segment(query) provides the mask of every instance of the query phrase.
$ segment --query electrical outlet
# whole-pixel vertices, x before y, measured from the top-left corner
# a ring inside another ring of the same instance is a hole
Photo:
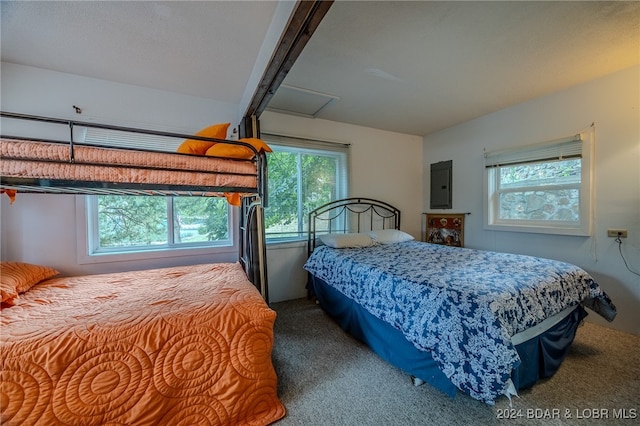
[[[628,237],[626,229],[608,229],[608,237],[612,237],[614,238],[618,237],[622,238],[626,238]]]

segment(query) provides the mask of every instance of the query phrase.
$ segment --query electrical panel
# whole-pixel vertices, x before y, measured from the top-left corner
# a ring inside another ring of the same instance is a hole
[[[431,180],[430,191],[430,209],[452,209],[452,160],[450,160],[431,164],[431,171],[430,176]]]

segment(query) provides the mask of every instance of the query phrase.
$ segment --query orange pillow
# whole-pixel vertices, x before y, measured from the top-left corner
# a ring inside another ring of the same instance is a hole
[[[57,270],[44,266],[37,265],[19,262],[2,262],[0,272],[0,290],[2,302],[9,302],[20,294],[27,291],[36,284],[44,280],[59,274]]]
[[[8,282],[6,286],[4,281],[0,281],[0,301],[4,304],[12,305],[15,298],[18,297],[18,293],[16,292],[15,287],[8,284]]]
[[[209,142],[192,139],[187,139],[177,148],[177,152],[181,153],[201,155],[205,155],[205,151],[217,143],[213,142]],[[201,130],[194,135],[197,136],[221,139],[226,139],[227,135],[227,131],[231,123],[214,124]]]
[[[227,201],[230,205],[240,207],[242,204],[242,198],[241,194],[237,193],[224,193],[225,198],[226,197]]]
[[[242,159],[250,159],[254,157],[254,152],[250,149],[244,146],[230,144],[218,143],[209,148],[204,155],[229,158]],[[272,149],[262,140],[255,138],[242,138],[238,140],[247,143],[254,147],[259,152],[261,151],[272,152]]]

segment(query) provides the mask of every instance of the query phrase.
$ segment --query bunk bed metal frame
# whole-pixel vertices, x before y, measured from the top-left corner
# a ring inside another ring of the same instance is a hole
[[[209,192],[241,192],[254,193],[262,199],[266,199],[267,187],[267,165],[265,153],[258,150],[246,142],[220,139],[177,133],[104,124],[15,113],[1,111],[0,117],[37,122],[64,125],[69,127],[69,141],[39,139],[37,141],[64,144],[68,145],[69,153],[68,163],[75,163],[74,151],[77,146],[85,145],[74,141],[74,128],[80,127],[95,128],[147,135],[180,139],[189,139],[243,146],[251,150],[255,155],[258,184],[256,188],[240,187],[223,187],[217,186],[197,187],[186,185],[160,185],[133,183],[120,183],[66,180],[55,180],[9,177],[1,176],[2,187],[6,189],[15,189],[22,192],[76,194],[103,194],[107,193],[121,195],[163,195],[168,196],[187,195],[192,196],[205,195]],[[159,153],[166,154],[167,151],[118,147],[119,150],[143,151],[150,153]],[[14,136],[1,134],[2,139],[29,140],[22,136]],[[107,146],[91,145],[106,148],[112,148]],[[176,155],[189,155],[176,153]],[[155,167],[147,167],[151,170]]]
[[[266,251],[263,208],[266,207],[267,193],[267,163],[266,154],[246,142],[220,139],[162,131],[121,126],[0,111],[0,117],[4,118],[66,126],[69,130],[69,140],[65,141],[1,134],[0,138],[25,141],[33,141],[67,145],[69,153],[66,161],[71,164],[76,164],[75,151],[78,146],[86,146],[160,154],[189,155],[173,152],[78,143],[74,139],[74,129],[83,127],[170,138],[195,140],[236,145],[248,148],[255,154],[253,161],[256,166],[256,187],[222,186],[196,186],[180,184],[154,184],[130,182],[107,182],[84,180],[60,179],[45,179],[28,177],[0,176],[0,191],[12,190],[21,193],[40,193],[92,195],[175,196],[210,196],[223,193],[242,193],[247,195],[242,200],[240,219],[239,260],[251,282],[256,286],[268,303],[268,293],[266,259]],[[132,168],[147,170],[161,170],[156,166],[109,165],[113,167]],[[37,159],[22,159],[24,161],[42,161]],[[214,172],[218,174],[235,174],[227,172]],[[176,171],[176,169],[162,168],[166,171]],[[205,171],[196,171],[200,173],[214,173]]]

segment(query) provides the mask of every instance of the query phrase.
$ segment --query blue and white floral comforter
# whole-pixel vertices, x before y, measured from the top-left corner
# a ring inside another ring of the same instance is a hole
[[[459,248],[412,241],[357,249],[334,249],[324,246],[317,248],[305,264],[306,269],[361,305],[373,315],[399,329],[417,348],[430,351],[444,373],[457,387],[475,398],[491,404],[501,395],[506,393],[512,370],[521,362],[510,337],[569,307],[582,303],[610,321],[616,316],[616,310],[608,296],[586,272],[576,266],[558,261],[527,256]]]

